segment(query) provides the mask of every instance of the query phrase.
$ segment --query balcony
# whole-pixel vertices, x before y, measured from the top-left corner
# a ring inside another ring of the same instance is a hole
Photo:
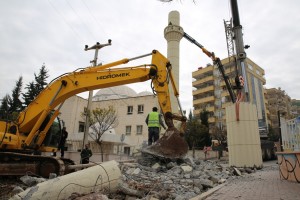
[[[203,68],[196,71],[192,72],[192,77],[196,79],[198,79],[206,75],[205,74],[205,73],[210,72],[214,71],[213,70],[213,66],[210,66]]]
[[[206,87],[199,89],[193,91],[193,95],[198,95],[206,92],[213,91],[214,91],[215,87],[213,86],[209,86],[207,87]]]
[[[213,79],[214,81],[213,76],[207,76],[207,77],[194,81],[192,84],[193,87],[196,87],[204,83],[209,81],[213,81]]]
[[[211,96],[202,98],[194,100],[193,101],[193,105],[203,104],[204,103],[213,102],[215,100],[214,96]]]
[[[203,105],[196,107],[195,108],[193,113],[197,115],[198,114],[204,110],[208,111],[209,112],[215,112],[216,108],[213,106],[208,106],[211,104],[203,104]]]

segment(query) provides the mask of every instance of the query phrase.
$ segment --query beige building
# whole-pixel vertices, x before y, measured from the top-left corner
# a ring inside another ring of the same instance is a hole
[[[266,97],[268,101],[268,109],[270,113],[270,124],[276,131],[279,127],[278,113],[279,114],[286,119],[291,119],[295,117],[292,113],[292,108],[291,99],[285,92],[285,91],[280,88],[269,88],[271,89],[266,89]]]
[[[300,100],[292,99],[291,104],[292,104],[291,111],[292,114],[294,118],[299,117],[300,115]]]
[[[106,153],[116,154],[120,151],[130,154],[135,151],[136,148],[140,147],[143,143],[146,144],[148,139],[148,129],[145,120],[149,112],[151,112],[153,107],[155,106],[159,108],[157,97],[150,92],[144,92],[138,93],[126,86],[117,86],[115,87],[107,88],[99,90],[94,96],[93,99],[91,109],[102,108],[112,106],[116,109],[117,113],[118,124],[115,128],[111,129],[104,134],[102,139]],[[64,122],[68,132],[69,132],[68,143],[68,150],[76,151],[82,147],[83,134],[85,126],[85,120],[82,116],[82,114],[86,108],[88,100],[78,96],[74,96],[65,101],[62,108],[60,117]],[[94,151],[99,152],[97,144],[93,144]],[[122,133],[125,137],[123,143],[121,140]],[[89,141],[93,141],[89,136]]]
[[[225,109],[228,105],[232,104],[232,102],[224,82],[223,78],[217,67],[209,64],[205,67],[199,67],[198,70],[193,72],[191,76],[195,79],[192,84],[195,89],[193,91],[193,97],[194,115],[199,115],[201,111],[205,110],[209,112],[209,122],[211,126],[217,126],[223,129],[226,129],[225,113]],[[266,81],[264,77],[265,74],[263,69],[251,60],[248,57],[245,61],[249,91],[249,101],[257,106],[258,116],[258,121],[260,129],[265,131],[261,131],[262,137],[266,137],[267,129],[268,125],[267,118],[266,101],[264,95],[264,90],[263,85],[265,85]],[[234,83],[235,72],[234,67],[229,65],[229,58],[227,58],[222,60],[225,70],[225,74],[230,77],[232,83]]]

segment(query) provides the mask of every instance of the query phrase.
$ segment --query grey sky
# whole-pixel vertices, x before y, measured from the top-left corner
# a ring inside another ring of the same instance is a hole
[[[231,19],[229,1],[213,0],[198,0],[194,3],[188,0],[169,3],[163,3],[156,0],[38,0],[12,0],[8,1],[0,0],[0,63],[1,67],[0,76],[0,99],[7,93],[10,94],[19,76],[23,76],[25,85],[34,79],[34,73],[38,73],[39,68],[45,63],[50,75],[49,81],[61,74],[72,71],[80,67],[88,66],[94,55],[93,51],[84,51],[84,45],[92,45],[97,42],[106,43],[108,39],[112,39],[112,46],[101,49],[99,55],[99,62],[107,63],[148,53],[155,49],[166,55],[167,44],[162,32],[167,25],[169,11],[176,10],[180,12],[181,25],[185,31],[208,49],[222,59],[227,56],[227,52],[223,19],[227,20]],[[247,56],[265,70],[266,88],[281,87],[291,98],[300,99],[299,89],[300,85],[298,79],[300,72],[298,57],[300,53],[300,29],[299,25],[300,19],[298,12],[300,8],[300,2],[296,0],[267,0],[263,1],[255,0],[238,0],[241,24],[243,25],[244,43],[251,46],[247,51]],[[205,65],[211,61],[195,46],[183,38],[180,45],[180,99],[184,109],[192,109],[192,72]],[[130,85],[138,92],[145,90],[151,91],[149,82]],[[150,58],[135,62],[127,65],[150,63]]]

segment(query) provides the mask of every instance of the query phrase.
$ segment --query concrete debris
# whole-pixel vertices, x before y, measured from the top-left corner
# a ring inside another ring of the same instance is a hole
[[[42,178],[34,177],[26,175],[24,177],[23,175],[20,179],[23,183],[29,186],[33,186],[39,183],[41,183],[47,180],[48,179]]]
[[[85,196],[78,193],[70,193],[68,200],[74,199],[78,200],[97,199],[127,199],[156,200],[154,199],[179,200],[183,200],[195,198],[205,192],[224,183],[229,179],[234,179],[238,176],[246,176],[250,173],[255,172],[255,169],[247,168],[242,168],[228,167],[227,161],[213,160],[194,160],[191,158],[186,159],[175,162],[165,162],[160,160],[145,158],[138,158],[136,163],[120,163],[119,165],[121,172],[121,180],[117,190],[112,193],[108,191],[104,192],[93,192]]]
[[[65,200],[109,200],[109,198],[105,195],[97,193],[92,193],[87,195],[83,195],[75,192],[76,193],[74,193],[68,198]]]
[[[18,186],[14,187],[15,188],[11,191],[11,195],[14,195],[24,191],[23,188],[19,187],[21,186]]]
[[[234,168],[234,174],[238,176],[241,176],[242,174],[240,170],[234,167],[233,170]]]

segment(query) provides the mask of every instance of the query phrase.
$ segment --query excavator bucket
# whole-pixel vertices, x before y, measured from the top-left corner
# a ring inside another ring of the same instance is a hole
[[[184,157],[185,157],[188,152],[188,145],[184,138],[183,138],[181,133],[174,127],[172,127],[167,129],[164,135],[154,144],[143,149],[141,153],[149,154],[156,157],[169,159],[173,160],[174,159],[180,159]]]

